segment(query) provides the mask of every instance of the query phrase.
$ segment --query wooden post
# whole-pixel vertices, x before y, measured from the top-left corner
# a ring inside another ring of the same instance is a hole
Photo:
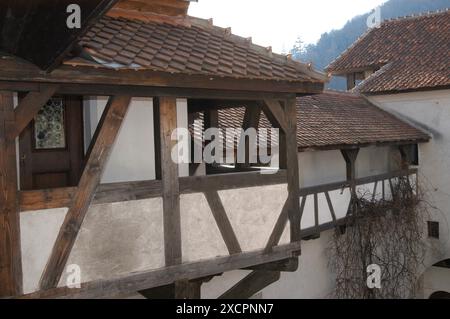
[[[286,137],[286,158],[288,182],[288,188],[290,204],[289,207],[289,214],[291,238],[291,242],[301,241],[300,229],[301,231],[300,204],[299,205],[300,197],[299,174],[297,136],[297,120],[296,99],[294,98],[286,101],[285,110],[287,124]]]
[[[173,161],[171,156],[172,148],[176,145],[176,141],[172,141],[172,133],[177,127],[176,98],[170,97],[161,97],[159,98],[161,149],[161,165],[163,201],[164,237],[165,249],[165,258],[166,266],[170,266],[180,264],[182,260],[181,231],[180,206],[179,171],[177,163]]]
[[[218,110],[216,109],[209,109],[204,112],[204,131],[211,128],[219,128],[219,117]],[[205,163],[206,173],[207,174],[214,172],[215,163],[210,164],[206,163]],[[209,142],[205,142],[208,143],[213,142],[211,141]],[[216,154],[212,154],[210,155],[214,155]]]
[[[93,138],[90,148],[87,153],[87,163],[79,182],[78,188],[73,200],[73,204],[69,209],[62,225],[41,279],[40,286],[42,290],[49,289],[57,286],[82,224],[101,178],[104,169],[128,108],[131,100],[131,96],[116,96],[110,98]]]
[[[18,206],[18,191],[16,161],[16,150],[15,139],[9,137],[14,129],[14,114],[13,93],[9,92],[0,92],[0,297],[16,296],[22,294],[22,274],[21,255],[20,232],[20,214]]]
[[[357,208],[357,204],[356,199],[357,195],[356,190],[356,180],[357,176],[356,171],[356,162],[357,156],[359,152],[359,148],[354,149],[342,149],[341,152],[345,160],[346,164],[346,178],[350,185],[351,198],[350,200],[349,211],[348,213],[352,212],[356,212]]]
[[[256,103],[248,103],[244,116],[242,128],[244,132],[245,131],[251,128],[258,129],[261,112],[261,106]],[[251,166],[250,159],[250,151],[251,147],[249,138],[250,137],[246,136],[244,141],[243,141],[245,145],[243,146],[245,151],[245,163],[236,163],[236,169],[242,169],[248,168]]]

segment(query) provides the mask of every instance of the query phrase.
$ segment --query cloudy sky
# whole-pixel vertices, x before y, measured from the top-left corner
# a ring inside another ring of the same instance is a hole
[[[254,43],[266,46],[272,46],[275,52],[288,52],[299,35],[304,43],[314,43],[319,39],[321,34],[328,31],[341,28],[348,20],[355,16],[369,11],[387,0],[199,0],[198,3],[193,2],[190,6],[189,14],[197,17],[214,19],[214,24],[223,27],[231,27],[234,34],[246,37],[252,36]]]

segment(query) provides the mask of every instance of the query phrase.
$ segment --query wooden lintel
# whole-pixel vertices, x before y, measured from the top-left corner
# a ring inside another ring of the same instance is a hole
[[[268,254],[262,250],[215,258],[210,260],[181,264],[160,269],[136,273],[115,279],[101,280],[81,284],[81,289],[62,287],[40,291],[22,296],[22,298],[32,299],[39,298],[83,298],[114,297],[120,295],[171,284],[179,280],[192,280],[233,270],[240,269],[294,257],[300,249],[300,242],[276,247]]]
[[[14,112],[15,124],[12,134],[11,138],[17,138],[20,134],[27,126],[49,99],[56,93],[58,89],[58,85],[46,85],[41,87],[41,90],[38,92],[29,92],[19,103]]]
[[[111,97],[105,109],[92,142],[93,146],[88,155],[87,163],[82,175],[71,206],[70,206],[60,230],[40,282],[41,289],[48,289],[56,287],[60,279],[69,256],[94,195],[109,156],[129,106],[131,100],[131,96],[116,96]]]
[[[0,297],[16,296],[22,293],[22,269],[21,254],[20,231],[20,223],[18,201],[18,186],[16,164],[16,148],[15,139],[10,138],[11,132],[14,128],[14,109],[13,94],[10,92],[0,92]]]

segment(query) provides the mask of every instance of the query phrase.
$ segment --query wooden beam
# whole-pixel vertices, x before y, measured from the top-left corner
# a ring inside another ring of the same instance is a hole
[[[260,265],[245,268],[245,270],[257,270],[270,271],[291,272],[295,272],[297,271],[299,266],[299,262],[298,257],[294,257],[288,259]]]
[[[354,149],[342,149],[341,152],[345,160],[346,164],[346,172],[347,180],[350,184],[350,186],[352,197],[356,197],[356,180],[357,176],[356,169],[356,162],[359,151],[359,147]]]
[[[104,169],[128,108],[131,100],[131,96],[117,96],[111,97],[105,109],[92,142],[93,146],[88,158],[86,166],[80,180],[72,205],[69,209],[62,225],[41,279],[40,284],[41,289],[49,289],[57,286],[67,261],[91,202],[101,178]]]
[[[265,106],[269,111],[270,112],[265,112],[267,117],[267,115],[272,118],[279,124],[275,127],[277,127],[281,128],[284,132],[287,132],[289,128],[289,124],[288,124],[285,112],[282,106],[279,101],[271,99],[265,99],[264,102]],[[273,120],[269,119],[269,121],[273,122]]]
[[[156,180],[162,180],[162,175],[161,152],[161,140],[160,109],[160,100],[157,98],[153,98],[153,112],[154,134],[154,151],[155,159],[154,163],[155,169],[155,176]]]
[[[266,245],[265,250],[266,252],[270,252],[273,248],[273,247],[277,246],[286,227],[287,222],[289,217],[288,212],[289,214],[288,207],[289,203],[290,202],[286,201],[278,218],[275,225],[273,230]]]
[[[236,254],[242,252],[239,242],[231,224],[228,217],[224,207],[217,191],[208,191],[204,193],[220,232],[230,254]]]
[[[330,212],[333,222],[336,222],[337,220],[334,208],[328,191],[324,193],[326,194],[325,195]]]
[[[280,279],[280,271],[265,271],[257,270],[259,271],[254,271],[248,275],[227,291],[217,299],[248,299],[257,293]]]
[[[170,266],[182,263],[181,231],[180,200],[179,173],[178,164],[174,162],[171,155],[173,147],[177,144],[172,139],[172,133],[177,127],[177,112],[176,99],[171,97],[159,97],[160,117],[161,156],[162,193],[163,201],[164,234],[165,256],[166,266]]]
[[[234,173],[223,175],[197,176],[179,178],[180,186],[180,192],[185,194],[200,193],[213,190],[221,190],[266,186],[282,184],[286,183],[286,171],[281,170],[277,173],[264,175],[259,172],[254,172]],[[150,181],[144,181],[102,184],[98,186],[92,204],[98,204],[120,202],[153,198],[162,196],[162,186],[161,181],[155,180]],[[20,191],[20,211],[28,211],[65,207],[71,206],[75,194],[77,190],[77,187],[62,188],[43,190]]]
[[[228,271],[250,267],[255,265],[268,263],[293,257],[300,248],[300,242],[276,247],[268,254],[261,250],[234,255],[224,257],[220,257],[209,260],[171,266],[160,269],[141,272],[114,279],[100,280],[81,284],[81,288],[77,289],[71,289],[66,287],[62,287],[45,290],[22,296],[22,298],[34,299],[35,298],[83,298],[88,299],[102,297],[114,297],[119,295],[171,284],[179,280],[194,280],[198,278],[214,275]]]
[[[251,128],[258,129],[261,115],[261,105],[258,103],[251,103],[246,106],[242,127],[242,130],[245,131]],[[250,152],[252,145],[250,145],[250,140],[248,136],[245,136],[245,138],[239,142],[239,148],[244,148],[245,156],[245,163],[236,163],[236,168],[240,169],[244,169],[250,167],[252,163],[250,163]],[[254,145],[255,151],[257,151],[257,145]]]
[[[22,131],[26,128],[31,121],[37,114],[38,112],[57,91],[58,89],[58,85],[43,85],[40,92],[29,92],[19,103],[14,112],[15,124],[14,129],[12,133],[12,138],[18,137]]]
[[[0,60],[0,80],[7,81],[16,81],[61,84],[90,84],[110,86],[132,86],[170,88],[178,90],[184,89],[218,90],[222,91],[224,98],[227,91],[241,91],[254,92],[257,100],[259,94],[263,92],[270,93],[313,94],[322,92],[324,85],[323,81],[311,82],[300,82],[252,79],[240,79],[233,77],[228,77],[175,73],[144,70],[124,69],[120,70],[98,67],[76,65],[78,66],[63,65],[49,74],[43,74],[39,69],[28,63],[16,60]],[[179,98],[186,97],[178,95]],[[198,96],[202,98],[207,96]],[[69,86],[65,87],[70,90]]]
[[[14,109],[13,94],[10,92],[0,92],[0,297],[16,296],[22,294],[22,272],[21,253],[20,230],[20,216],[18,204],[18,188],[16,162],[16,148],[15,139],[10,138],[10,133],[14,128]]]
[[[285,101],[285,116],[287,127],[285,132],[286,144],[287,175],[288,179],[288,200],[290,201],[289,210],[290,229],[291,241],[292,242],[300,241],[300,233],[301,223],[299,201],[300,196],[299,175],[299,170],[297,146],[297,116],[296,99],[291,99]]]
[[[175,296],[174,294],[175,299],[200,299],[201,297],[201,288],[202,282],[200,281],[191,281],[187,279],[182,279],[184,280],[179,280],[174,283]]]

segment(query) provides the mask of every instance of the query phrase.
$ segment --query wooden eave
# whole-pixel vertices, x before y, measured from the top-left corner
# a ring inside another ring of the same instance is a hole
[[[128,69],[114,69],[64,65],[49,73],[44,72],[29,63],[11,57],[7,57],[0,60],[0,81],[42,83],[75,84],[97,86],[105,85],[118,87],[122,86],[172,88],[180,89],[179,97],[183,97],[182,89],[212,90],[246,92],[297,94],[311,94],[322,93],[324,86],[324,82],[301,82],[266,80],[242,78],[218,77],[190,74],[179,74],[140,69],[136,70]]]

